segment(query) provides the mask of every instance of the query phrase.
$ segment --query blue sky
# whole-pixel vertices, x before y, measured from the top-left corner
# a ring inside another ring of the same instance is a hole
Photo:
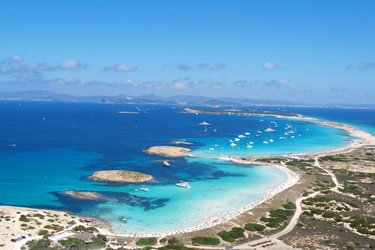
[[[152,93],[163,96],[184,94],[298,101],[317,103],[339,102],[346,103],[375,103],[375,1],[316,0],[260,1],[201,1],[146,1],[140,0],[128,1],[68,0],[64,1],[46,0],[30,1],[2,0],[0,10],[0,91],[45,90],[80,95],[116,94],[137,95]]]

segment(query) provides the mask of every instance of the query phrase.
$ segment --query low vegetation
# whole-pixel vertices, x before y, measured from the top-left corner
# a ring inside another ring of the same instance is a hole
[[[217,234],[225,241],[230,242],[232,242],[230,243],[236,242],[237,239],[244,237],[244,229],[239,227],[235,227],[228,231],[222,231]]]
[[[192,238],[192,243],[195,245],[211,245],[213,246],[218,245],[220,244],[220,240],[218,238],[214,237],[209,237],[199,236],[201,237],[196,237]]]
[[[155,245],[157,242],[157,238],[153,237],[148,237],[150,238],[142,238],[136,241],[136,245],[141,246],[146,246]]]

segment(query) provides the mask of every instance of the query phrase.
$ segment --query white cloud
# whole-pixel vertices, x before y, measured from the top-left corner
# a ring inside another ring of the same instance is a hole
[[[286,78],[282,78],[282,79],[266,81],[264,83],[265,86],[276,87],[288,87],[288,86],[290,82],[290,80]]]
[[[173,88],[178,89],[180,90],[185,89],[185,84],[180,82],[175,83],[173,84]]]
[[[223,63],[201,63],[196,66],[199,66],[197,67],[201,69],[214,70],[219,70],[227,68],[225,67],[227,66]]]
[[[67,70],[74,70],[79,69],[86,68],[86,65],[83,64],[79,61],[74,59],[71,59],[64,61],[58,64],[58,69]]]
[[[270,62],[266,62],[262,65],[263,69],[268,70],[274,70],[279,68],[281,67],[277,64]]]
[[[106,71],[123,72],[130,72],[138,70],[139,69],[135,66],[133,66],[126,64],[118,64],[114,65],[111,65],[107,66],[102,70]]]
[[[9,57],[9,61],[17,63],[22,62],[24,60],[22,56],[18,55],[13,55]]]

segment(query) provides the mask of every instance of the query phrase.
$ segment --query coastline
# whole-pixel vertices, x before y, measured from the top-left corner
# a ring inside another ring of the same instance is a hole
[[[282,164],[276,164],[243,160],[239,157],[220,157],[219,160],[231,161],[240,164],[253,164],[265,166],[275,167],[286,173],[287,179],[282,184],[273,187],[261,198],[246,205],[239,209],[221,214],[214,218],[206,221],[198,225],[184,229],[174,231],[158,233],[138,233],[120,234],[113,232],[108,228],[98,228],[101,233],[111,236],[136,237],[149,237],[151,236],[162,237],[186,233],[192,232],[212,227],[228,221],[240,215],[269,200],[276,195],[298,183],[300,176]],[[375,145],[375,137],[370,133],[349,125],[341,123],[321,120],[319,119],[307,117],[283,117],[281,118],[297,119],[343,130],[351,137],[354,137],[347,146],[327,151],[309,153],[293,154],[296,155],[315,156],[331,154],[337,154],[347,152],[360,147],[370,145]],[[53,210],[37,209],[37,211],[48,211],[52,213],[70,213]],[[9,208],[21,208],[14,206],[0,206],[0,208],[8,207]],[[32,208],[22,207],[24,209],[30,209]],[[77,216],[76,217],[84,218],[85,217]],[[280,115],[273,115],[278,117]],[[268,116],[272,116],[269,113]]]

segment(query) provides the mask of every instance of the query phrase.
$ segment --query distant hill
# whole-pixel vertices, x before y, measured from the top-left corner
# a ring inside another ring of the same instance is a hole
[[[167,97],[162,97],[152,94],[137,96],[115,95],[117,96],[79,96],[57,93],[49,91],[22,91],[20,92],[0,92],[0,100],[29,101],[40,101],[63,102],[84,102],[107,103],[132,104],[151,104],[174,105],[199,106],[237,106],[246,105],[250,106],[254,105],[261,106],[302,106],[337,107],[360,108],[375,108],[375,104],[342,104],[338,103],[324,104],[319,105],[315,104],[303,103],[287,101],[263,100],[259,99],[234,98],[222,97],[210,97],[187,95],[178,95]]]

